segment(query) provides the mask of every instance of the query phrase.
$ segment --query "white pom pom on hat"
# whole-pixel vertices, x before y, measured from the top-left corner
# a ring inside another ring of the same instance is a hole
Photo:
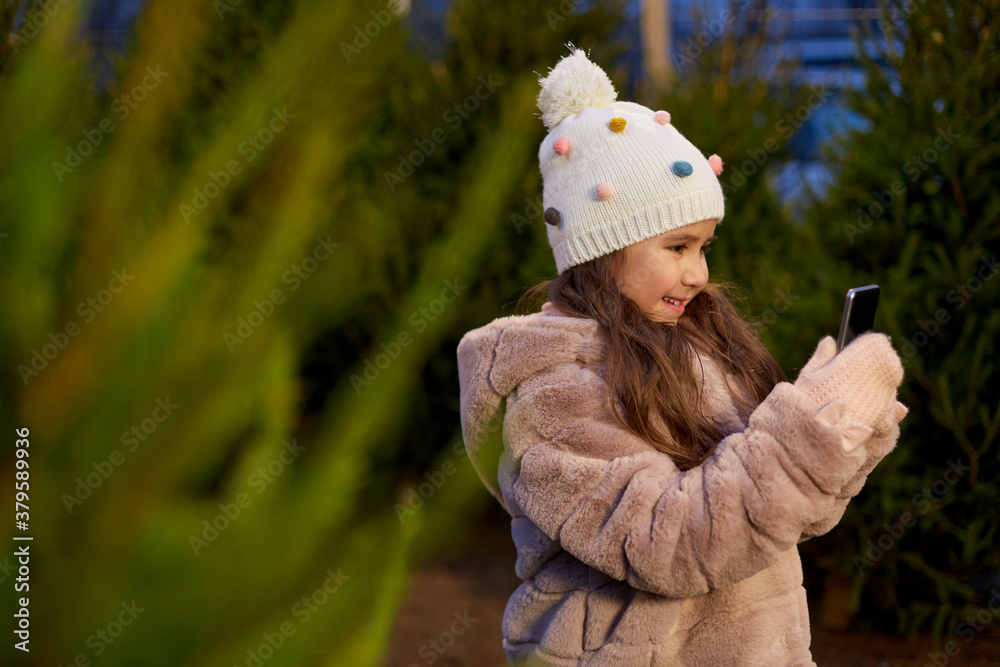
[[[548,133],[539,150],[539,160],[543,181],[543,215],[559,274],[571,267],[682,226],[712,219],[721,222],[724,214],[723,193],[718,177],[723,165],[717,155],[707,158],[671,124],[668,112],[652,110],[632,102],[618,101],[614,87],[604,70],[589,60],[583,51],[572,47],[572,53],[562,58],[540,82],[541,90],[536,101]]]
[[[542,120],[547,129],[551,130],[567,117],[578,113],[588,107],[603,108],[612,105],[616,100],[617,94],[610,79],[602,69],[588,59],[582,50],[576,50],[569,55],[562,58],[547,77],[540,80],[541,90],[537,100],[537,104],[542,113]]]

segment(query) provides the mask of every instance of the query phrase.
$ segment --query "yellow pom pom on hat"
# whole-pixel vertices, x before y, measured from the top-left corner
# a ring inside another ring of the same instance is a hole
[[[617,93],[606,73],[578,49],[563,58],[540,82],[541,90],[537,101],[542,120],[549,132],[539,148],[539,161],[543,182],[543,202],[548,238],[554,254],[558,272],[679,227],[711,219],[721,222],[724,214],[724,198],[718,176],[722,169],[721,159],[714,155],[708,159],[671,124],[669,112],[652,110],[632,102],[617,101]]]

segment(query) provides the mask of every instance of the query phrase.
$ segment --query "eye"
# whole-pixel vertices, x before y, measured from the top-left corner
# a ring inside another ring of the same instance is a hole
[[[667,247],[667,249],[675,252],[679,252],[681,251],[677,249],[683,249],[687,246],[683,245],[676,245]]]
[[[712,249],[712,244],[708,244],[702,247],[702,253],[704,254],[708,254]]]

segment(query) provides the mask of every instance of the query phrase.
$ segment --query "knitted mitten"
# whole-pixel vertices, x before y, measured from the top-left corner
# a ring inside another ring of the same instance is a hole
[[[891,430],[894,422],[897,426],[909,411],[908,407],[900,401],[896,400],[892,411],[877,426],[873,437],[878,438],[884,438]]]
[[[864,332],[837,354],[835,341],[830,335],[822,338],[811,358],[799,373],[794,385],[805,393],[820,407],[838,399],[845,400],[848,414],[854,419],[875,429],[883,429],[883,422],[899,413],[896,407],[896,390],[902,382],[903,376],[902,364],[887,335],[876,332]]]

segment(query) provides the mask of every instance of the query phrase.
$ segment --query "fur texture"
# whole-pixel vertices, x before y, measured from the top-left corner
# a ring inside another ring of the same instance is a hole
[[[503,620],[503,647],[511,664],[612,666],[711,665],[747,666],[812,665],[808,614],[797,543],[830,530],[839,521],[850,498],[860,491],[869,472],[893,447],[900,432],[895,422],[883,437],[873,436],[873,428],[850,419],[842,400],[819,407],[795,385],[781,382],[742,425],[716,363],[702,358],[704,405],[728,434],[705,464],[681,473],[667,456],[619,426],[613,417],[602,377],[601,343],[596,322],[549,312],[501,318],[464,336],[458,348],[463,436],[475,470],[512,517],[511,530],[518,554],[515,570],[524,583],[511,594]],[[504,399],[503,451],[487,450],[488,433],[496,428]]]

